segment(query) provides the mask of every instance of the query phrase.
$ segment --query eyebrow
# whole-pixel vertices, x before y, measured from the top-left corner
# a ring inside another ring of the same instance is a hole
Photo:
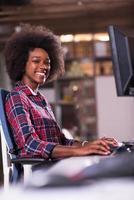
[[[42,58],[39,56],[32,56],[32,58]]]
[[[34,56],[31,58],[35,58],[42,59],[40,56]],[[50,62],[50,58],[48,57],[44,60],[49,60]]]

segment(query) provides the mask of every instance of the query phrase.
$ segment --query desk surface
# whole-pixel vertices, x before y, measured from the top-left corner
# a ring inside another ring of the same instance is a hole
[[[0,191],[1,196],[0,199],[3,200],[8,200],[6,199],[15,200],[25,200],[29,199],[34,200],[39,200],[43,199],[52,200],[82,200],[80,199],[86,200],[90,199],[95,200],[99,199],[106,200],[128,200],[133,200],[134,198],[134,180],[130,178],[122,178],[118,179],[114,178],[115,179],[104,179],[96,181],[94,181],[85,186],[64,187],[59,187],[45,188],[34,190],[36,189],[29,189],[21,186],[13,187],[9,188],[6,192],[2,188]]]

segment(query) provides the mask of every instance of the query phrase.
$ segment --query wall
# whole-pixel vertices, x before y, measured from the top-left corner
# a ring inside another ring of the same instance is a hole
[[[5,88],[10,89],[11,88],[11,84],[8,76],[6,72],[5,62],[4,61],[3,55],[0,51],[0,86],[1,88]]]
[[[98,120],[98,133],[99,137],[106,136],[111,136],[116,138],[121,141],[126,140],[134,139],[134,98],[132,97],[117,97],[115,84],[114,77],[110,76],[108,77],[97,77],[96,80],[96,91]]]

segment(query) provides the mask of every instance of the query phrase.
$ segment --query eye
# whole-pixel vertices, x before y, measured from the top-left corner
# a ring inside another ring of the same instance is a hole
[[[32,60],[33,63],[38,64],[41,62],[40,60],[36,59],[37,60]]]

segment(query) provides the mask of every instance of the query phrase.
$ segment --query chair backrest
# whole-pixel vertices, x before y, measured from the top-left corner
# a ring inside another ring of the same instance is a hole
[[[23,164],[24,165],[26,164],[28,168],[28,165],[33,165],[46,162],[43,158],[22,158],[18,159],[16,155],[17,155],[17,148],[14,141],[10,126],[7,119],[5,109],[5,100],[7,95],[10,92],[4,89],[0,88],[0,130],[1,138],[2,156],[3,171],[4,177],[4,187],[6,188],[9,184],[10,183],[16,183],[20,180],[22,176],[26,176],[28,174],[23,171],[26,171],[27,169],[24,170]],[[10,157],[8,156],[7,155],[7,148],[10,155]],[[30,169],[29,167],[28,171]],[[6,146],[5,144],[6,142]],[[24,178],[25,180],[25,177]]]
[[[3,131],[1,131],[1,134],[4,134],[4,136],[8,150],[9,150],[9,153],[11,153],[11,156],[14,152],[15,154],[15,143],[12,135],[11,132],[10,126],[7,120],[6,114],[5,111],[5,99],[7,95],[10,92],[6,90],[1,88],[0,91],[0,126],[2,127]]]

